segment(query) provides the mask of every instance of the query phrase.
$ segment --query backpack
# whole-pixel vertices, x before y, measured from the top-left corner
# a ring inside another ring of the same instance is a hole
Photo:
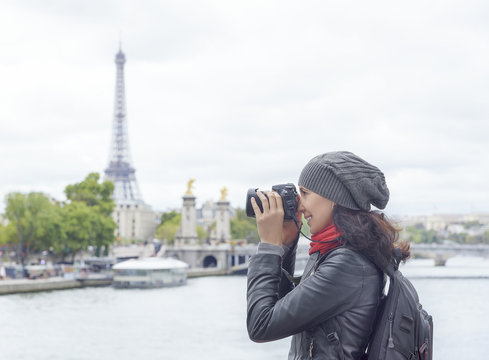
[[[383,272],[389,277],[389,287],[387,295],[382,295],[374,327],[363,359],[370,360],[432,360],[433,352],[433,319],[421,306],[417,292],[411,282],[403,276],[398,269],[402,256],[401,250],[397,248],[394,252],[394,258],[392,262]]]

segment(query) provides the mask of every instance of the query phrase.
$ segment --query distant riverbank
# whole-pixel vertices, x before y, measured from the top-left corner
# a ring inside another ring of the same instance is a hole
[[[79,288],[91,286],[106,286],[111,285],[112,279],[101,278],[85,279],[81,280],[73,279],[68,279],[61,277],[51,277],[53,278],[30,280],[32,279],[20,279],[4,280],[0,281],[0,295],[35,292],[43,291],[62,290]]]
[[[110,286],[112,283],[112,278],[105,276],[98,276],[95,274],[91,274],[83,278],[76,279],[72,278],[56,277],[41,279],[9,279],[0,281],[0,295],[46,291],[74,289],[86,287],[103,286]],[[194,269],[189,269],[187,273],[187,278],[194,278],[210,276],[230,275],[228,270],[212,268],[196,268]]]

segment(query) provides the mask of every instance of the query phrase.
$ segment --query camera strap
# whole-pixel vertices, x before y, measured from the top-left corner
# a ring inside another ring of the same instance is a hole
[[[294,215],[294,219],[293,219],[295,224],[296,224],[297,229],[299,230],[300,234],[310,241],[315,242],[322,242],[324,241],[319,241],[313,240],[302,232],[301,227],[302,229],[302,223],[299,227],[299,219],[298,221],[297,216]]]
[[[299,225],[299,221],[295,215],[294,218],[294,222],[301,235],[305,237],[307,239],[312,242],[319,243],[326,243],[333,242],[338,240],[337,238],[330,240],[321,241],[317,240],[313,240],[313,239],[307,236],[302,232],[301,227],[302,229],[302,223],[300,227]]]
[[[281,270],[282,270],[283,275],[285,275],[290,282],[294,284],[294,286],[298,285],[301,280],[301,277],[303,276],[298,276],[296,277],[291,275],[289,272],[282,268]]]

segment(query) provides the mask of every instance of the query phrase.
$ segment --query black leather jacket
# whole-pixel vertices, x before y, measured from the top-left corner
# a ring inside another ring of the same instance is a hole
[[[292,274],[295,261],[295,248],[283,258],[276,254],[258,253],[251,258],[248,269],[247,316],[248,333],[251,339],[257,342],[271,341],[293,335],[288,359],[360,359],[370,335],[379,301],[380,291],[383,280],[383,275],[374,264],[357,252],[342,246],[331,251],[315,266],[320,258],[319,251],[311,255],[305,269],[300,283],[295,288],[282,271],[282,266]]]

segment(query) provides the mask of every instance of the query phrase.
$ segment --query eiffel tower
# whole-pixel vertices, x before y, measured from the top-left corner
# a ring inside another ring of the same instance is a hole
[[[105,179],[113,182],[115,187],[114,190],[114,200],[117,205],[123,205],[144,204],[135,175],[135,169],[132,165],[129,148],[126,112],[125,88],[124,75],[124,65],[126,61],[124,54],[120,48],[118,53],[116,54],[115,61],[117,69],[113,124],[112,136],[109,163],[105,171]]]

